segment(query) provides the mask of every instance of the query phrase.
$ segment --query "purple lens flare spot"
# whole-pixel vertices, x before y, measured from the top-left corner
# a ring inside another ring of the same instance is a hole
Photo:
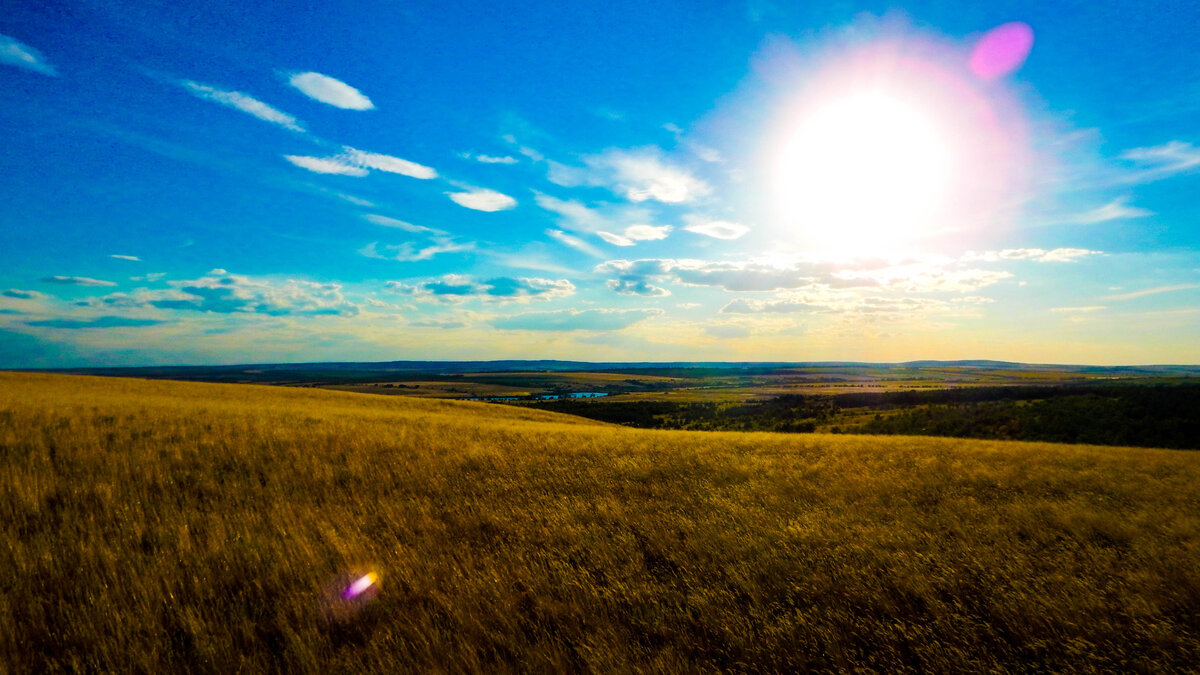
[[[1016,71],[1025,61],[1030,53],[1034,42],[1034,36],[1032,28],[1024,22],[1011,22],[999,26],[989,31],[977,42],[972,51],[969,62],[970,70],[977,76],[985,80],[993,80]]]

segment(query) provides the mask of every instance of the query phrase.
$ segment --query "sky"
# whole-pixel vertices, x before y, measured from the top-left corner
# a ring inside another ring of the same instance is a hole
[[[1193,41],[1200,5],[1182,2],[661,2],[427,2],[281,3],[89,1],[0,4],[0,368],[329,361],[543,359],[602,361],[875,361],[974,359],[1099,364],[1200,363],[1200,58]]]

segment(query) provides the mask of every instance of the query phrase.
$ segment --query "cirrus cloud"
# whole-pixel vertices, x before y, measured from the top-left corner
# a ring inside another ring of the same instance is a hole
[[[371,110],[375,107],[372,101],[355,88],[337,79],[315,72],[299,72],[290,74],[288,83],[310,98],[315,100],[338,108],[354,110]]]
[[[117,286],[114,282],[86,277],[72,276],[55,275],[42,278],[41,281],[49,283],[95,287],[112,286]]]
[[[749,232],[750,228],[742,224],[729,221],[704,219],[692,216],[686,219],[688,223],[683,229],[690,232],[722,240],[732,240],[740,238]]]
[[[305,128],[296,118],[242,92],[221,89],[205,84],[189,80],[182,80],[177,83],[198,98],[211,101],[251,115],[257,118],[277,125],[296,132],[305,132]]]
[[[462,192],[447,193],[451,200],[465,208],[487,212],[493,212],[511,209],[517,205],[517,201],[513,198],[497,191],[483,188],[472,188]]]
[[[57,76],[57,71],[45,58],[39,51],[9,36],[0,34],[0,63],[17,67],[50,76]]]

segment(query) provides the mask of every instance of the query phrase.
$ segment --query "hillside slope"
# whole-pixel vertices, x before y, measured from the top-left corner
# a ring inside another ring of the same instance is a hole
[[[1200,453],[933,438],[672,432],[626,429],[560,415],[500,406],[267,387],[0,373],[0,670],[397,672],[685,670],[784,671],[1187,671],[1200,662]],[[357,611],[331,597],[330,588],[368,570],[380,574],[377,598]]]

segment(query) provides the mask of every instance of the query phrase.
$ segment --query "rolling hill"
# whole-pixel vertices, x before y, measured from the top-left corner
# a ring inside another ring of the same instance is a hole
[[[364,395],[321,390],[0,372],[0,671],[393,672],[697,671],[793,672],[1188,671],[1200,662],[1200,454],[1180,451],[930,438],[635,430],[542,411],[477,403]],[[351,603],[338,596],[347,581],[370,571],[379,575],[372,597]]]

